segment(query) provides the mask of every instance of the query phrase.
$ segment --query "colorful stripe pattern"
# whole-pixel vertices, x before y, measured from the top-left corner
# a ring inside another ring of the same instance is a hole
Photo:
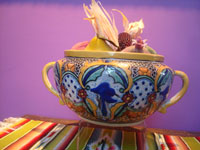
[[[0,138],[1,138],[6,135],[12,132],[19,127],[26,123],[30,121],[29,119],[22,118],[17,120],[20,120],[18,121],[17,122],[10,125],[9,124],[7,128],[4,128],[4,130],[0,131]]]
[[[200,137],[186,137],[167,135],[160,134],[147,132],[144,135],[143,132],[135,132],[125,131],[110,129],[98,128],[84,127],[80,128],[79,126],[73,125],[69,125],[57,124],[52,122],[48,122],[35,120],[30,120],[22,118],[18,122],[11,125],[12,129],[6,128],[0,132],[0,149],[9,150],[15,149],[24,150],[28,149],[35,150],[49,149],[62,150],[66,149],[67,150],[142,150],[146,149],[155,150],[196,150],[200,149]]]

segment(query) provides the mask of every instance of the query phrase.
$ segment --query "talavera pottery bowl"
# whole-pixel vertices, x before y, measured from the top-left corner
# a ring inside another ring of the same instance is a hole
[[[134,53],[107,52],[78,50],[66,50],[64,58],[60,60],[46,64],[43,70],[43,80],[47,88],[60,99],[60,103],[68,106],[72,110],[82,119],[91,123],[110,126],[127,126],[140,123],[155,112],[157,111],[164,113],[166,112],[166,108],[174,104],[181,99],[187,90],[189,82],[187,75],[183,72],[179,71],[175,71],[169,67],[163,64],[164,58],[163,56],[154,54]],[[175,96],[168,100],[167,97],[173,81],[174,75],[181,77],[183,84],[181,89]],[[53,68],[55,81],[57,90],[53,88],[48,78],[48,72],[50,68]]]

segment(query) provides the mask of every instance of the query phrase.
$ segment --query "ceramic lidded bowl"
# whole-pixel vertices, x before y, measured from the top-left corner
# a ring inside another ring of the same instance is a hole
[[[65,50],[65,57],[59,61],[46,64],[43,70],[43,80],[47,88],[60,99],[60,103],[67,106],[72,110],[76,112],[78,116],[84,120],[95,124],[111,126],[130,126],[142,122],[149,116],[158,110],[163,113],[166,113],[166,108],[176,103],[185,93],[188,87],[188,78],[186,74],[180,71],[175,71],[163,63],[164,57],[156,54],[156,51],[151,48],[141,36],[144,26],[143,20],[141,19],[135,22],[129,22],[126,16],[121,11],[114,9],[116,12],[120,13],[123,19],[123,23],[124,31],[120,33],[117,29],[114,18],[112,18],[99,2],[91,0],[91,5],[87,6],[84,3],[83,7],[87,17],[86,19],[92,24],[96,36],[89,42],[84,42],[78,43],[70,50]],[[183,85],[180,91],[168,101],[167,98],[169,92],[172,84],[174,75],[181,77]],[[55,81],[57,89],[54,89],[48,78],[48,70],[53,67]]]
[[[175,71],[163,63],[165,57],[155,54],[133,53],[125,52],[121,53],[117,52],[90,51],[76,50],[66,50],[64,58],[60,60],[46,64],[43,70],[43,80],[47,88],[60,99],[60,103],[68,106],[71,110],[75,111],[80,118],[89,122],[102,125],[109,125],[124,126],[133,125],[141,122],[158,110],[159,112],[166,113],[166,108],[178,102],[185,93],[188,87],[188,78],[186,74],[180,71]],[[168,100],[167,97],[169,92],[175,75],[181,77],[183,84],[182,88],[175,96]],[[54,89],[48,78],[48,70],[53,67],[55,81],[57,89]]]

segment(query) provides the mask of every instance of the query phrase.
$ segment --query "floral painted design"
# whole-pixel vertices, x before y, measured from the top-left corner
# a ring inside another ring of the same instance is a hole
[[[124,118],[127,117],[130,119],[135,120],[141,120],[141,117],[145,116],[148,112],[149,110],[147,106],[146,108],[145,108],[141,110],[136,112],[135,110],[135,112],[133,111],[128,110],[124,113],[122,117]]]
[[[148,96],[148,101],[149,103],[153,103],[156,98],[156,93],[155,92],[151,94]]]
[[[87,97],[87,93],[84,89],[80,89],[78,92],[78,96],[82,98],[83,99],[85,99]]]
[[[140,75],[147,76],[151,76],[151,71],[147,68],[139,68],[138,74]]]
[[[65,94],[67,90],[65,89],[64,85],[61,85],[61,90],[63,93],[64,94]]]
[[[75,65],[70,63],[69,63],[65,65],[65,71],[70,71],[74,72],[75,70]]]
[[[134,98],[134,96],[132,94],[129,93],[125,94],[122,98],[122,100],[126,103],[130,103]]]
[[[129,111],[129,110],[125,112],[124,115],[130,117],[130,118],[134,118],[137,117],[137,113],[135,112]]]
[[[72,109],[74,108],[74,107],[73,103],[72,103],[68,101],[67,104],[68,107]]]
[[[160,71],[156,74],[156,78],[152,77],[153,69],[152,64],[142,62],[141,64],[135,61],[125,69],[121,66],[117,66],[116,60],[114,61],[111,60],[107,61],[100,61],[96,62],[95,60],[83,64],[84,61],[77,58],[69,58],[67,62],[60,62],[55,67],[54,72],[56,72],[56,78],[57,88],[61,89],[59,92],[64,104],[65,104],[71,109],[84,118],[92,120],[97,120],[106,121],[114,123],[123,122],[136,122],[141,120],[154,113],[158,108],[161,103],[166,97],[171,85],[173,77],[173,73],[170,69],[166,68],[156,68]],[[74,73],[78,68],[78,64],[82,64],[84,67],[80,71],[80,75]],[[135,76],[132,75],[134,73],[129,70],[133,70],[135,67]]]

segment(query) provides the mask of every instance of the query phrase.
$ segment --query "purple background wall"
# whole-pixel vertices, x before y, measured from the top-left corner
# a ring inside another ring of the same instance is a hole
[[[17,2],[9,1],[1,1],[0,4],[0,121],[7,117],[14,116],[21,116],[25,114],[42,115],[42,116],[72,119],[78,119],[77,115],[64,106],[59,105],[58,99],[47,90],[42,81],[41,71],[46,63],[60,59],[63,57],[64,50],[70,49],[73,44],[82,41],[89,40],[95,35],[90,24],[82,19],[85,15],[82,6],[83,1],[79,0],[73,1],[46,1],[40,2],[36,0],[23,1],[18,0]],[[145,3],[145,0],[137,1],[126,0],[122,2],[116,0],[114,6],[111,1],[102,1],[103,6],[111,13],[111,8],[116,8],[123,11],[130,21],[135,21],[143,18],[145,26],[143,37],[147,39],[150,46],[156,49],[158,53],[165,56],[165,63],[174,69],[181,70],[188,74],[190,79],[190,83],[188,91],[181,101],[169,108],[166,114],[156,113],[146,120],[148,127],[162,128],[193,131],[200,131],[200,111],[199,88],[200,82],[199,78],[200,70],[199,64],[200,54],[200,50],[198,45],[200,42],[200,3],[196,0],[179,0],[175,3],[169,0],[163,1],[150,0]],[[170,96],[174,95],[181,87],[181,80],[176,77]],[[122,19],[120,15],[115,13],[116,22],[120,31],[122,31]],[[87,0],[85,3],[90,4]]]

